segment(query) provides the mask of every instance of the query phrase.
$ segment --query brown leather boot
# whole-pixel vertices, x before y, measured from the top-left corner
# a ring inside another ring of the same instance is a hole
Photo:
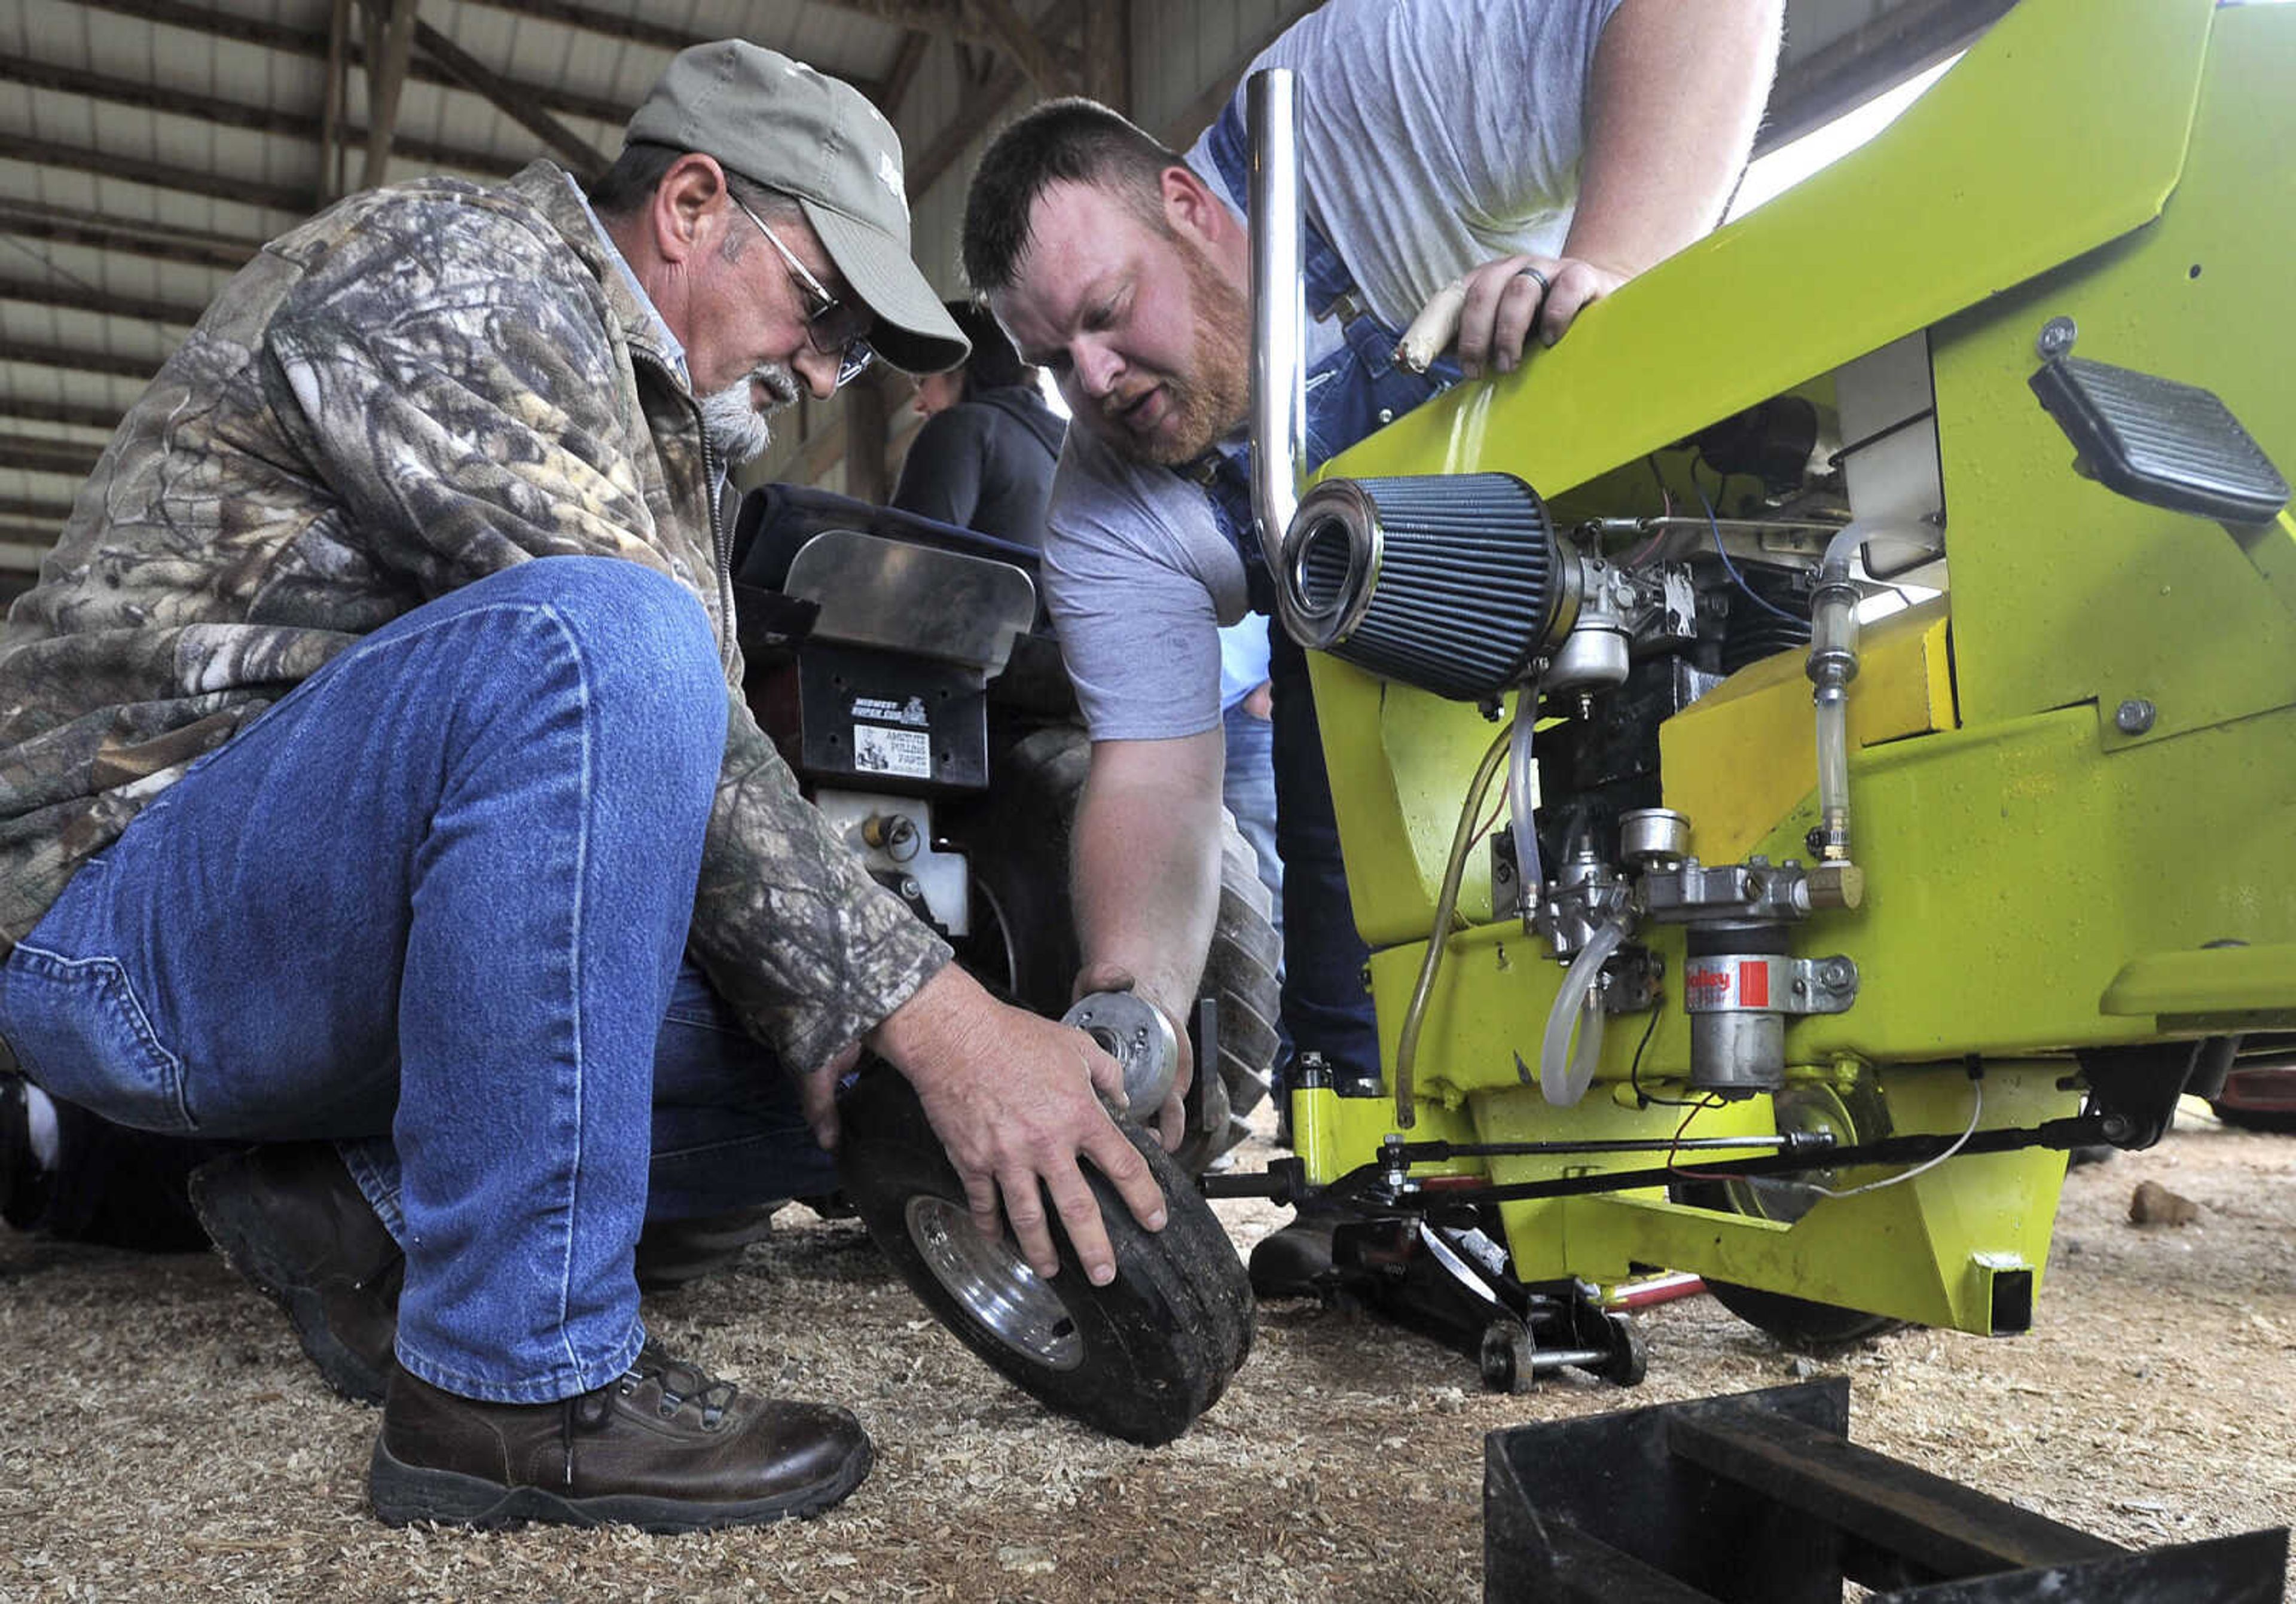
[[[444,1392],[399,1370],[392,1375],[369,1479],[375,1514],[394,1526],[419,1519],[484,1528],[529,1520],[585,1526],[627,1523],[652,1532],[680,1532],[812,1516],[840,1502],[864,1480],[872,1461],[871,1444],[857,1419],[841,1408],[765,1399],[679,1363],[649,1344],[627,1373],[602,1388],[556,1403],[529,1405],[482,1403]]]
[[[286,1312],[304,1349],[332,1389],[349,1401],[379,1404],[395,1363],[393,1350],[404,1256],[329,1142],[299,1142],[262,1146],[211,1161],[192,1173],[189,1187],[193,1210],[228,1263]]]

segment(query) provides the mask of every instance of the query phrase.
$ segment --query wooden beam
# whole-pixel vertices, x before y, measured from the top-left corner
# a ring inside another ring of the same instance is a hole
[[[865,381],[849,385],[844,391],[843,425],[847,447],[844,457],[847,470],[845,494],[872,504],[883,504],[892,491],[886,449],[889,398],[886,389],[886,371],[881,367]]]
[[[149,381],[158,371],[164,358],[155,361],[116,356],[109,353],[0,338],[0,364],[14,363]]]
[[[32,520],[60,525],[68,519],[72,510],[70,501],[54,501],[21,497],[0,498],[0,517]]]
[[[957,42],[994,45],[998,43],[992,30],[972,14],[961,0],[814,0],[824,8],[866,17],[881,22]]]
[[[711,42],[712,36],[697,35],[620,12],[597,10],[571,0],[472,0],[475,3],[554,23],[580,31],[676,52],[697,44]],[[889,25],[936,37],[1002,46],[993,29],[972,16],[959,0],[815,0],[822,8],[863,16]],[[860,88],[862,81],[840,74]]]
[[[64,89],[74,94],[304,139],[320,138],[322,121],[303,113],[249,107],[211,96],[159,91],[130,80],[0,58],[0,82],[41,80],[38,86]],[[127,178],[216,198],[247,201],[303,216],[309,209],[309,194],[289,185],[257,185],[203,170],[138,161],[0,134],[0,155],[14,145],[28,152],[20,159]],[[436,142],[402,138],[394,143],[397,152],[412,162],[505,176],[524,165],[526,159]],[[353,126],[340,132],[345,142],[359,140],[363,131]]]
[[[125,412],[120,407],[0,397],[0,417],[111,431],[116,429]]]
[[[415,22],[413,35],[414,47],[449,73],[464,87],[477,93],[566,159],[578,176],[587,177],[604,172],[611,160],[545,110],[521,99],[512,86],[426,23]]]
[[[817,484],[845,455],[848,431],[846,422],[841,418],[807,439],[791,465],[791,481],[808,486]]]
[[[988,24],[1001,49],[1017,63],[1046,99],[1077,93],[1078,78],[1059,67],[1044,41],[1010,0],[972,0],[972,4]]]
[[[910,163],[906,176],[908,194],[913,209],[949,169],[974,139],[1009,110],[1029,80],[1020,68],[1008,63],[997,71],[985,87],[960,105],[955,114],[935,135],[934,143]],[[1086,0],[1057,0],[1039,22],[1039,32],[1047,38],[1062,39],[1078,28]]]
[[[185,265],[232,270],[245,265],[262,247],[260,240],[157,224],[128,223],[113,217],[26,200],[0,198],[0,233],[86,246]]]
[[[889,123],[896,120],[900,107],[933,41],[934,35],[921,29],[912,29],[906,37],[892,69],[883,82],[876,103]]]
[[[1319,0],[1300,4],[1299,0],[1287,0],[1283,20],[1251,45],[1230,60],[1210,86],[1155,131],[1158,138],[1169,147],[1185,151],[1224,110],[1253,60],[1275,42],[1294,20],[1314,8]]]
[[[181,0],[82,0],[85,6],[304,57],[325,61],[331,49],[328,29],[310,29],[224,12]],[[543,83],[504,78],[504,83],[523,101],[557,114],[584,118],[619,127],[634,108],[620,102]],[[463,87],[442,67],[419,59],[409,62],[408,78],[440,87]],[[345,61],[353,65],[364,64],[364,47],[355,37],[347,39]]]
[[[0,80],[78,97],[95,99],[149,111],[177,115],[226,126],[266,133],[308,136],[316,125],[309,116],[234,99],[160,87],[152,84],[11,55],[0,58]]]
[[[258,184],[208,171],[157,162],[111,156],[79,147],[0,133],[0,158],[147,184],[156,187],[240,202],[299,216],[306,212],[309,197],[308,187]]]
[[[909,164],[906,177],[910,204],[914,210],[975,138],[1005,113],[1028,83],[1019,67],[1008,64],[999,70],[988,85],[961,104],[954,116],[935,135],[934,142]]]
[[[644,20],[644,16],[595,10],[570,0],[476,0],[495,9],[508,11],[521,17],[537,19],[583,32],[676,53],[695,45],[712,42],[713,36],[700,35]]]
[[[0,569],[35,572],[40,557],[52,548],[61,528],[27,524],[0,524]]]
[[[348,92],[349,29],[353,0],[332,0],[319,143],[319,176],[315,190],[315,210],[323,210],[343,193],[346,187],[345,156],[342,130]]]
[[[67,282],[27,280],[0,277],[0,299],[103,315],[150,321],[188,328],[204,313],[205,307],[117,294]]]
[[[367,98],[370,119],[367,135],[362,187],[371,189],[384,184],[394,140],[399,103],[411,53],[419,0],[363,0],[367,20],[368,56],[366,62]]]
[[[0,431],[0,469],[15,469],[27,471],[84,477],[94,468],[103,447],[37,436]]]
[[[44,538],[36,538],[20,544],[0,545],[0,569],[17,581],[0,593],[12,601],[14,594],[20,594],[36,580],[40,564],[52,552],[56,531],[46,531]]]
[[[1757,156],[1792,141],[1967,46],[2010,9],[2013,0],[1904,0],[1801,58],[1786,60],[1779,70],[1753,151]]]
[[[1129,0],[1086,0],[1083,20],[1083,93],[1128,117],[1131,113]]]

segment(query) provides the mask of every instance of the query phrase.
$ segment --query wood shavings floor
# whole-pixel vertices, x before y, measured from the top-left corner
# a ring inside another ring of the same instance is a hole
[[[1482,1394],[1468,1363],[1403,1332],[1294,1302],[1264,1307],[1253,1359],[1218,1407],[1177,1444],[1143,1452],[1050,1417],[980,1365],[888,1276],[857,1223],[824,1223],[792,1207],[736,1270],[648,1305],[654,1330],[745,1385],[840,1401],[859,1412],[880,1447],[873,1477],[846,1506],[815,1522],[679,1539],[542,1528],[482,1535],[381,1527],[363,1508],[374,1414],[327,1395],[279,1316],[210,1256],[162,1258],[53,1248],[0,1232],[0,1599],[568,1599],[1456,1600],[1480,1593],[1481,1436],[1496,1427],[1848,1373],[1856,1440],[2138,1548],[2296,1522],[2296,1140],[2232,1131],[2187,1112],[2161,1148],[2071,1173],[2033,1333],[2011,1341],[1902,1331],[1824,1363],[1796,1358],[1702,1297],[1649,1312],[1650,1379],[1631,1394],[1574,1376],[1514,1397]],[[2197,1223],[2145,1229],[2127,1223],[2132,1188],[2148,1179],[2199,1204]],[[1220,1206],[1242,1248],[1288,1216],[1263,1203]]]

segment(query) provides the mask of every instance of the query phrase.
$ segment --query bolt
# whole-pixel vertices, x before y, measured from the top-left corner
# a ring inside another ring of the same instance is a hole
[[[1822,984],[1830,990],[1839,991],[1847,990],[1856,983],[1855,965],[1848,958],[1835,957],[1825,961],[1820,967],[1819,977]]]
[[[903,899],[914,900],[921,896],[921,888],[919,882],[913,878],[904,877],[900,882],[899,890]]]
[[[2157,709],[2147,699],[2131,698],[2120,702],[2114,716],[2115,727],[2122,732],[2132,736],[2144,734],[2152,728],[2157,719]]]
[[[2071,317],[2062,315],[2049,318],[2040,331],[2037,343],[2038,353],[2045,360],[2054,359],[2069,353],[2078,336],[2077,325]]]

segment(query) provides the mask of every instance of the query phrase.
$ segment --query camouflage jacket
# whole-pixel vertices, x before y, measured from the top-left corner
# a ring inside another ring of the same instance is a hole
[[[0,641],[0,953],[30,931],[79,864],[114,840],[144,803],[353,640],[436,596],[529,558],[570,553],[621,557],[668,574],[701,598],[721,642],[729,687],[727,744],[691,933],[693,952],[752,1029],[794,1067],[814,1067],[882,1019],[948,959],[947,948],[873,880],[809,805],[743,702],[710,454],[693,397],[562,170],[538,162],[500,188],[436,179],[354,197],[272,243],[234,277],[127,416],[82,491],[37,586],[17,601]]]

